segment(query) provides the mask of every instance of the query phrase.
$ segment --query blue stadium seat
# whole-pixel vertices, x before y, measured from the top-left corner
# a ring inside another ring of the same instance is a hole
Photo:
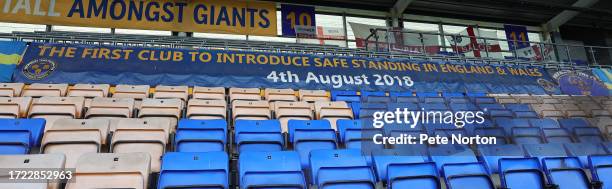
[[[523,147],[529,157],[536,157],[541,160],[542,159],[548,157],[566,157],[567,155],[567,151],[566,153],[564,146],[563,148],[563,144],[557,144],[553,143],[551,144],[531,144],[523,145]]]
[[[573,139],[570,134],[566,129],[562,128],[543,128],[542,130],[544,137],[548,144],[549,143],[563,143],[561,144],[568,143],[572,143]]]
[[[448,110],[448,107],[443,103],[421,103],[420,106],[422,108],[426,111],[444,111]]]
[[[581,163],[584,168],[588,168],[589,163],[588,162],[588,156],[593,155],[599,155],[608,154],[608,153],[604,147],[604,146],[598,143],[565,143],[564,146],[570,156],[578,157],[580,159]]]
[[[514,117],[519,118],[526,118],[535,119],[539,118],[539,117],[537,113],[533,111],[514,111]]]
[[[225,151],[227,142],[227,124],[225,120],[195,120],[183,119],[178,122],[178,126],[176,131],[175,146],[175,150],[178,152],[198,152],[221,151]]]
[[[439,93],[435,92],[416,92],[416,96],[419,97],[440,97]]]
[[[608,154],[609,155],[595,155],[589,156],[589,168],[591,171],[592,177],[594,182],[595,181],[601,183],[604,187],[605,189],[609,189],[612,185],[612,155]]]
[[[405,110],[403,109],[405,108],[410,111],[416,111],[421,110],[418,104],[416,103],[404,102],[406,103],[390,103],[386,106],[388,106],[387,110],[392,111],[396,111],[397,108],[401,109],[399,110],[401,111]]]
[[[447,102],[450,104],[456,104],[454,103],[461,104],[471,103],[471,101],[466,97],[445,97]]]
[[[289,120],[288,124],[289,130],[289,141],[292,145],[294,150],[299,153],[302,167],[305,168],[309,167],[309,162],[308,158],[312,150],[323,149],[336,149],[337,145],[336,132],[332,128],[330,124],[327,120]]]
[[[573,131],[573,128],[578,127],[589,127],[590,125],[588,121],[586,119],[582,118],[570,118],[566,119],[559,119],[558,121],[560,126],[569,130],[569,131]]]
[[[528,104],[515,104],[511,103],[509,104],[505,104],[506,109],[508,109],[514,112],[533,111],[532,110]]]
[[[515,144],[540,144],[544,143],[544,139],[542,137],[541,130],[540,128],[532,127],[515,127],[513,128],[512,129],[512,138]]]
[[[350,149],[345,150],[316,150],[311,152],[310,160],[311,170],[311,183],[320,189],[329,188],[338,189],[342,188],[361,189],[375,189],[376,177],[371,168],[367,163],[365,158],[361,154],[360,150]]]
[[[444,97],[464,97],[466,96],[462,93],[454,92],[443,92],[442,95]]]
[[[245,151],[279,151],[283,150],[284,146],[284,138],[282,134],[280,123],[278,120],[237,120],[235,123],[234,143],[237,147],[237,152],[239,153]]]
[[[547,157],[542,160],[544,169],[546,173],[549,183],[559,186],[560,189],[588,189],[592,188],[591,184],[587,175],[585,171],[583,170],[579,160],[577,157]]]
[[[514,113],[509,110],[488,110],[488,111],[484,113],[487,114],[490,118],[494,120],[498,118],[514,118]]]
[[[594,127],[574,127],[573,130],[574,135],[579,142],[580,142],[600,143],[605,141],[605,139],[599,129],[600,128]]]
[[[473,100],[474,103],[479,104],[494,104],[498,102],[494,99],[496,98],[490,97],[474,97]]]
[[[372,154],[374,163],[374,167],[379,182],[383,182],[389,189],[398,188],[409,188],[432,189],[439,189],[440,187],[438,172],[434,162],[430,162],[426,154],[413,154],[414,151],[390,149],[386,149]]]
[[[391,100],[391,98],[385,95],[387,94],[383,91],[361,91],[361,101],[366,102],[390,102]]]
[[[510,142],[504,129],[505,128],[495,127],[487,127],[483,128],[478,128],[474,129],[474,131],[472,135],[474,136],[478,135],[482,137],[495,137],[497,142],[497,144],[509,144]]]
[[[442,97],[424,97],[422,101],[422,102],[427,103],[446,103],[446,99]]]
[[[276,152],[247,152],[240,154],[238,161],[239,184],[241,189],[260,188],[290,188],[295,189],[300,188],[304,189],[308,187],[300,162],[300,158],[297,152],[289,151],[280,151]]]
[[[446,164],[442,167],[444,178],[447,188],[458,189],[496,189],[490,176],[488,171],[484,165],[478,162],[473,162],[471,163],[466,163]]]
[[[0,154],[25,154],[29,153],[30,149],[36,147],[40,147],[41,139],[45,129],[45,119],[35,118],[33,119],[0,119]]]
[[[395,98],[395,102],[400,103],[420,103],[420,99],[418,97],[414,96],[396,96],[398,97],[393,97]]]
[[[606,143],[602,143],[606,149],[607,149],[608,153],[612,153],[612,142],[604,142]]]
[[[331,93],[331,97],[333,101],[342,101],[353,102],[357,102],[361,101],[360,98],[360,97],[357,93],[357,91],[341,91],[333,90],[329,93]]]
[[[550,188],[546,181],[544,174],[541,170],[540,161],[536,158],[503,158],[499,160],[499,168],[501,184],[502,188],[506,188],[535,189],[543,189]]]
[[[337,124],[339,133],[340,140],[344,147],[348,149],[361,149],[363,142],[372,142],[372,137],[376,134],[383,134],[384,132],[383,130],[372,127],[372,123],[368,120],[369,121],[363,120],[338,120]],[[364,121],[366,123],[364,126]]]
[[[498,127],[504,128],[505,132],[508,133],[512,134],[512,128],[519,127],[530,127],[530,125],[527,119],[523,119],[503,118],[498,118],[494,120],[496,121],[495,122]]]
[[[386,110],[387,108],[387,103],[361,103],[360,108],[360,109],[377,110]]]
[[[449,144],[445,145],[441,145],[429,148],[429,153],[433,162],[435,162],[439,170],[442,170],[442,166],[446,164],[467,163],[478,162],[474,153],[469,147],[460,145],[454,145]]]
[[[455,128],[457,127],[450,129],[445,129],[439,128],[441,129],[435,129],[433,133],[434,135],[438,135],[442,137],[446,137],[450,138],[454,135],[455,136],[459,136],[459,135],[463,136],[467,136],[467,132],[462,128]],[[454,125],[451,125],[451,127],[454,127]]]
[[[484,111],[485,111],[485,109],[489,112],[493,110],[506,110],[504,106],[500,104],[494,103],[476,103],[481,110]]]
[[[539,119],[529,119],[529,121],[530,125],[534,127],[545,128],[560,128],[559,124],[556,120],[548,118],[543,118]]]
[[[409,91],[405,92],[391,91],[389,92],[389,96],[393,97],[393,98],[402,96],[403,97],[415,96],[413,94],[413,92]]]
[[[450,104],[449,105],[450,109],[455,112],[460,111],[477,111],[480,109],[473,104],[469,103],[464,104],[456,103],[452,103]]]
[[[519,145],[506,144],[504,145],[479,145],[478,149],[479,155],[487,166],[491,174],[499,173],[499,160],[503,158],[523,158],[525,155],[521,146]]]
[[[224,152],[169,152],[163,155],[161,169],[158,182],[158,189],[175,188],[220,188],[229,189],[229,160],[227,154]]]
[[[361,91],[361,97],[378,96],[386,96],[386,93],[383,91]]]
[[[485,92],[466,92],[466,96],[471,97],[485,97],[487,96]],[[466,84],[468,84],[467,82]]]

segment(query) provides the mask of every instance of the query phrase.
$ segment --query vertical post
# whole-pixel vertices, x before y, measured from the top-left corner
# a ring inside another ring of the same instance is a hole
[[[420,41],[421,43],[422,53],[425,54],[427,53],[426,48],[424,41],[424,37],[423,33],[419,33]]]
[[[348,30],[347,25],[346,14],[344,11],[342,15],[343,24],[343,28],[345,39],[345,43],[347,48],[349,47]],[[367,50],[367,47],[366,48]]]
[[[485,38],[483,38],[483,40],[485,51],[485,55],[488,59],[489,57],[489,51],[487,43],[487,39]]]
[[[47,32],[51,32],[52,30],[52,25],[46,25],[46,27],[45,31]]]
[[[566,50],[567,58],[570,64],[571,66],[572,64],[572,69],[574,68],[574,64],[571,58],[570,50],[569,49],[569,45],[564,46],[566,47],[565,50]]]
[[[387,52],[391,52],[391,44],[390,37],[389,32],[390,34],[390,29],[387,29],[386,32],[386,36],[387,48],[388,46]]]
[[[595,54],[594,53],[593,47],[592,46],[588,47],[590,48],[591,55],[593,59],[593,65],[598,65]]]
[[[445,52],[446,50],[446,42],[445,35],[442,22],[439,22],[438,25],[438,27],[440,35],[441,41],[441,45],[444,49]]]
[[[116,31],[116,28],[112,28],[111,27],[110,34],[114,35]]]

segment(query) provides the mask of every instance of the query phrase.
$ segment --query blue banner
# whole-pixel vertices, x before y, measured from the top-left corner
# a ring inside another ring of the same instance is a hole
[[[71,83],[146,84],[154,86],[159,84],[172,85],[240,87],[259,87],[317,89],[403,91],[478,92],[513,93],[534,93],[538,94],[554,92],[554,84],[546,71],[539,67],[515,67],[424,61],[401,59],[375,58],[262,52],[198,49],[194,50],[82,45],[32,43],[24,55],[23,63],[19,65],[19,71],[15,78],[17,82],[34,83]]]
[[[605,84],[609,92],[609,95],[612,95],[612,69],[594,68],[592,70],[594,75]]]
[[[14,71],[17,65],[21,58],[21,56],[26,47],[26,43],[18,41],[0,41],[0,82],[10,82]]]
[[[598,78],[594,76],[591,70],[580,71],[566,70],[549,70],[551,76],[555,79],[558,84],[560,89],[563,94],[572,95],[580,95],[603,96],[609,96],[610,94],[608,89],[606,85],[603,81]]]
[[[519,49],[530,47],[528,35],[528,31],[526,26],[511,25],[505,24],[504,27],[509,47],[510,50]]]
[[[311,6],[303,6],[286,4],[282,4],[281,7],[282,29],[282,36],[292,37],[296,37],[295,25],[305,26],[316,26],[315,11],[315,7]]]

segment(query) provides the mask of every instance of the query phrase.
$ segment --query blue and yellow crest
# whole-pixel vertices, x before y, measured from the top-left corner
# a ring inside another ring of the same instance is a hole
[[[50,60],[44,59],[36,59],[29,62],[23,67],[22,71],[23,73],[28,79],[33,80],[40,80],[45,78],[49,76],[56,68],[56,63]]]

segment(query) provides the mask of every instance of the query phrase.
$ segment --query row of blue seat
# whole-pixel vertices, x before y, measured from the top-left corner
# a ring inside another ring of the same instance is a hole
[[[612,183],[612,154],[598,154],[586,156],[588,164],[584,165],[578,157],[543,152],[558,146],[546,146],[544,150],[535,147],[525,146],[527,154],[521,153],[520,146],[502,145],[480,149],[485,161],[480,161],[469,154],[474,152],[456,150],[431,156],[407,155],[400,151],[387,149],[365,156],[358,150],[351,149],[343,150],[313,150],[308,157],[309,167],[304,167],[300,164],[301,158],[298,152],[290,151],[258,152],[246,152],[239,155],[238,162],[238,183],[241,188],[308,188],[313,185],[319,188],[354,188],[375,189],[380,182],[390,189],[399,188],[441,189],[440,179],[443,179],[447,188],[496,188],[490,174],[499,173],[502,188],[547,188],[554,185],[559,188],[588,189],[596,186],[608,188]],[[210,188],[229,188],[228,184],[230,168],[227,154],[219,152],[191,153],[175,152],[163,156],[158,188],[187,187]],[[582,168],[589,168],[593,179]],[[371,159],[371,163],[367,162],[367,157]],[[446,148],[435,153],[444,152]],[[580,149],[580,145],[574,148]]]

